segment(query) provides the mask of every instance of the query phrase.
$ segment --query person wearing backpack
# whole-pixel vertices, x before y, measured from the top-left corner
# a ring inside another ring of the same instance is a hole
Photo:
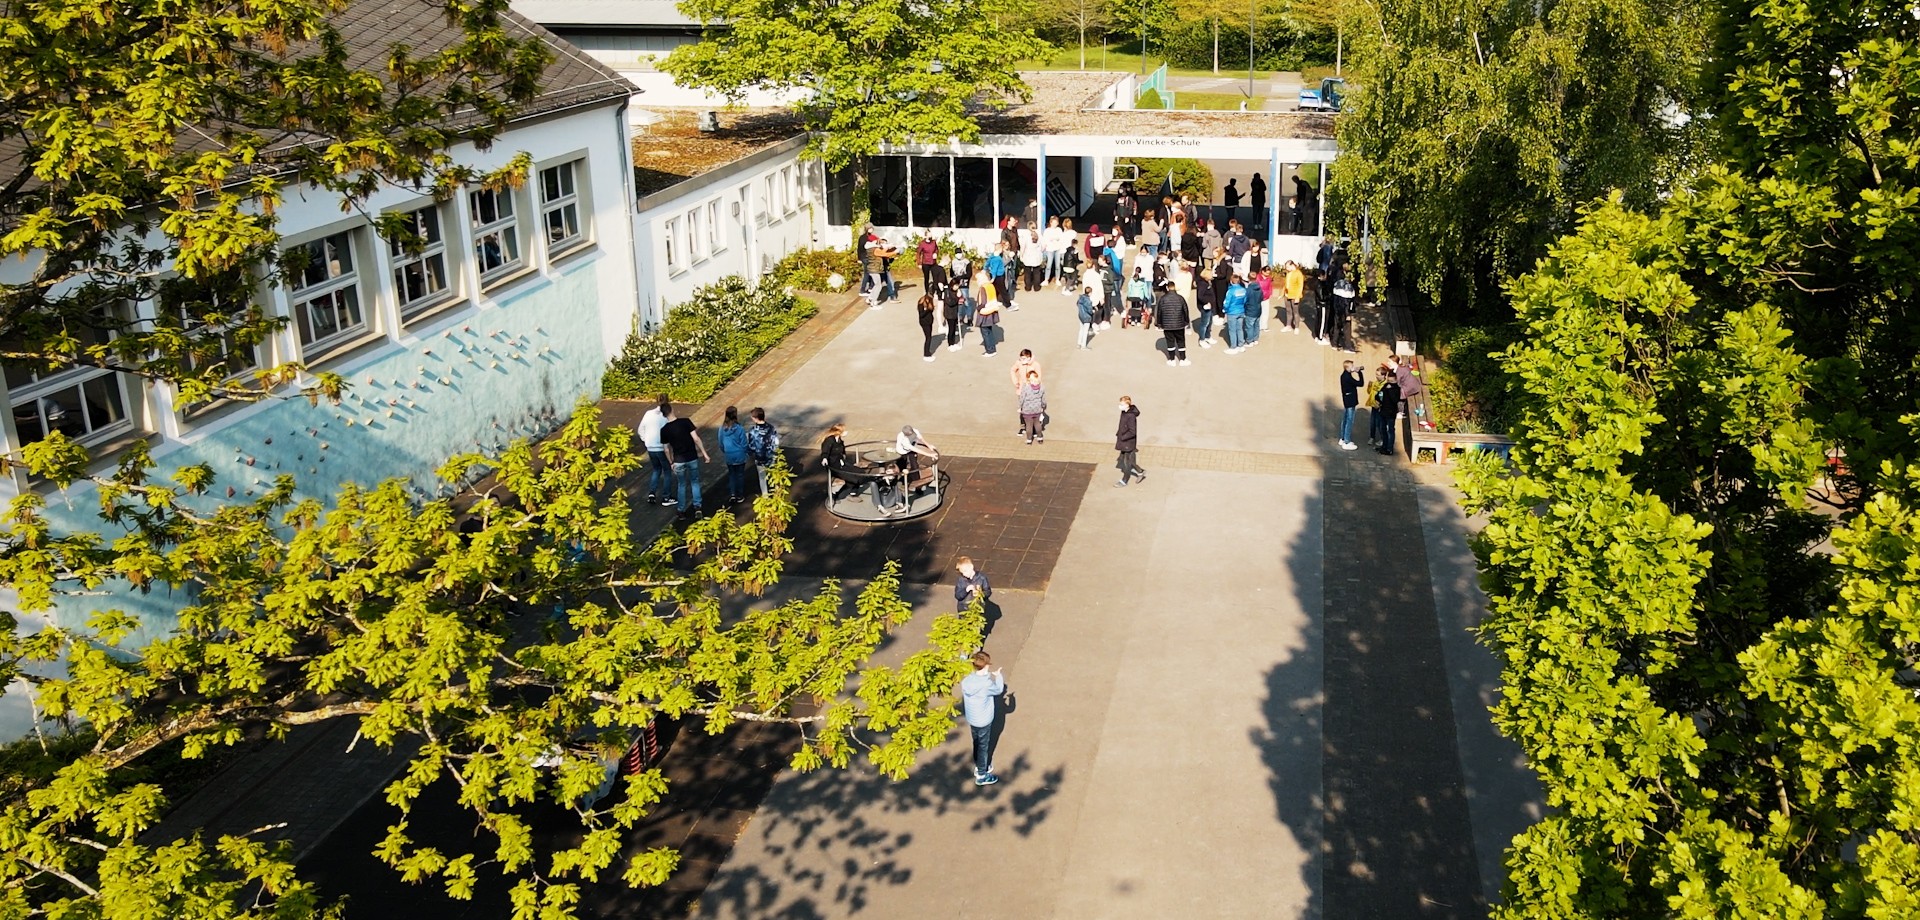
[[[764,409],[756,406],[750,413],[751,424],[746,431],[746,453],[755,467],[762,496],[770,494],[767,472],[776,462],[780,443],[778,432],[772,424],[767,421]]]
[[[724,413],[724,419],[717,432],[718,439],[727,469],[727,478],[729,493],[728,504],[737,505],[745,501],[747,468],[750,457],[747,448],[747,434],[740,422],[737,406],[726,406]]]
[[[1096,313],[1092,298],[1094,290],[1090,287],[1083,287],[1082,292],[1077,301],[1077,313],[1079,325],[1078,337],[1078,348],[1083,349],[1089,348],[1089,342],[1094,332]]]
[[[1137,266],[1133,278],[1128,281],[1126,291],[1127,311],[1122,320],[1122,329],[1126,328],[1130,325],[1143,325],[1148,302],[1151,292],[1144,266]]]

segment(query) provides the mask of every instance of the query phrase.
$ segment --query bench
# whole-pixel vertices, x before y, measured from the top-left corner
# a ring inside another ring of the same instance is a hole
[[[1398,288],[1392,288],[1387,291],[1386,302],[1386,313],[1393,354],[1401,356],[1412,356],[1416,354],[1417,346],[1412,312],[1408,306],[1405,292]]]

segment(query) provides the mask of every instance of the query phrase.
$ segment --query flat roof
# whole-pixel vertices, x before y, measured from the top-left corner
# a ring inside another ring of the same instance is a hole
[[[1334,116],[1320,113],[1169,110],[1115,110],[1094,108],[1104,90],[1130,74],[1107,71],[1028,71],[1020,74],[1032,91],[1032,100],[995,113],[985,109],[977,116],[983,135],[1085,135],[1150,139],[1165,136],[1319,140],[1334,140]]]
[[[719,130],[711,133],[697,130],[697,109],[647,109],[662,116],[660,121],[634,128],[632,146],[636,193],[640,198],[744,159],[759,151],[805,133],[798,117],[783,109],[717,110]]]
[[[698,28],[701,23],[679,11],[676,0],[511,0],[511,8],[522,16],[548,27],[604,26]]]

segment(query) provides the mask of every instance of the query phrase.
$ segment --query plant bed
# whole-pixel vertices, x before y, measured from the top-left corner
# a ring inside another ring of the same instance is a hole
[[[1505,435],[1510,429],[1517,409],[1514,396],[1498,355],[1517,339],[1521,331],[1513,324],[1468,325],[1454,322],[1429,320],[1421,333],[1422,375],[1435,430],[1446,433]]]
[[[790,292],[786,286],[768,283],[753,287],[737,275],[698,289],[689,301],[671,309],[663,326],[652,334],[632,333],[603,376],[602,396],[617,399],[642,398],[664,393],[677,402],[703,402],[816,313],[817,305]]]

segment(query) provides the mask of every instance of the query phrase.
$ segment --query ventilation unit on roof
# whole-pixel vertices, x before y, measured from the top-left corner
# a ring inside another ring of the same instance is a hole
[[[717,116],[717,112],[709,110],[698,112],[696,124],[699,131],[708,133],[715,132],[720,128]]]

